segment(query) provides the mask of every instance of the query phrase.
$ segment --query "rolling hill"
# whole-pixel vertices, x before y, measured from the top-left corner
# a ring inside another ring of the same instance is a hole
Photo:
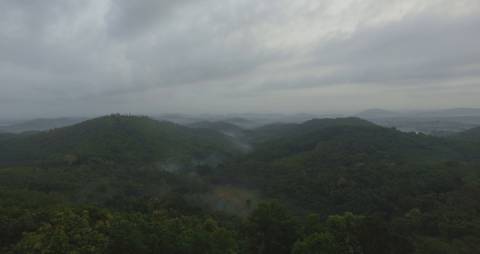
[[[159,122],[146,117],[111,115],[90,120],[71,126],[38,133],[5,136],[0,144],[0,162],[5,163],[52,161],[58,162],[63,160],[72,161],[95,159],[118,162],[145,162],[168,161],[185,163],[217,156],[221,157],[230,155],[236,152],[234,145],[223,135],[214,131],[202,129],[191,129],[167,122]]]
[[[368,119],[387,118],[392,118],[401,116],[403,114],[392,111],[389,111],[381,109],[369,109],[364,111],[363,111],[356,114],[356,116],[361,118]]]
[[[381,127],[357,118],[312,120],[301,124],[278,125],[266,126],[256,130],[256,135],[262,139],[252,153],[219,170],[217,182],[228,182],[260,190],[268,196],[290,202],[293,206],[322,211],[327,210],[332,213],[343,211],[368,212],[375,210],[379,206],[397,209],[397,205],[387,200],[394,200],[406,190],[419,193],[430,184],[447,189],[458,180],[455,172],[444,169],[449,162],[463,159],[463,153],[455,150],[449,140],[419,134],[403,133],[394,129]],[[435,188],[430,185],[427,189]]]
[[[344,126],[374,126],[374,124],[365,120],[358,118],[352,117],[347,118],[336,118],[314,119],[304,122],[300,124],[288,123],[278,123],[266,125],[252,130],[248,132],[250,139],[256,142],[263,142],[269,140],[279,139],[286,138],[291,138],[296,136],[309,134],[316,131],[331,127]]]

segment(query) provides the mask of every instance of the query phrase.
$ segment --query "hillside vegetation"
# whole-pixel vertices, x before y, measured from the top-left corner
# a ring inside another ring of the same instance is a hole
[[[220,122],[200,122],[190,128],[167,122],[159,122],[146,117],[113,115],[82,122],[73,126],[38,133],[0,134],[0,240],[0,253],[194,253],[301,254],[324,253],[358,254],[411,253],[417,254],[458,253],[476,253],[480,247],[480,143],[475,129],[447,138],[400,132],[395,129],[381,127],[359,118],[315,119],[299,124],[275,124],[247,130]],[[250,146],[248,151],[239,147],[239,143]],[[182,170],[174,170],[174,165],[181,165]],[[238,135],[227,135],[233,131]]]
[[[115,115],[108,116],[86,121],[73,126],[37,133],[5,136],[0,144],[0,163],[49,162],[55,162],[68,161],[75,162],[79,160],[97,159],[118,162],[133,162],[144,163],[162,161],[182,162],[186,163],[195,160],[203,160],[211,156],[228,156],[235,153],[235,148],[225,136],[219,133],[203,129],[195,130],[167,122],[159,122],[146,117]]]

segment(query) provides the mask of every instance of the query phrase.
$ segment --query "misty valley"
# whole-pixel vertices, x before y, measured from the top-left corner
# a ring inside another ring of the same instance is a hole
[[[316,118],[307,120],[309,116],[241,116],[214,118],[201,117],[194,119],[183,116],[154,117],[115,114],[91,119],[44,119],[4,125],[0,137],[0,253],[266,253],[279,254],[284,253],[477,253],[480,245],[480,127],[442,135],[400,131],[392,127],[384,127],[358,117]]]

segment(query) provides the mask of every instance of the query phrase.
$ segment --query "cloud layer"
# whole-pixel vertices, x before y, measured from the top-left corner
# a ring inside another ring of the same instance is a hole
[[[306,112],[351,111],[372,107],[381,107],[395,109],[469,106],[479,107],[480,85],[480,2],[476,0],[397,0],[335,1],[331,0],[265,1],[243,0],[182,0],[178,1],[154,0],[133,1],[125,0],[55,0],[49,1],[5,0],[0,2],[0,117],[75,115],[92,115],[116,112],[159,114],[169,112],[204,113],[253,112]]]

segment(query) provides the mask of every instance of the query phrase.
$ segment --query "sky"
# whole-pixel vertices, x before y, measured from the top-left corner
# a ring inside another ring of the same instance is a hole
[[[428,109],[459,107],[480,107],[480,0],[268,0],[62,0],[0,0],[0,117],[92,116],[117,112],[140,114],[189,113],[301,113],[355,112],[370,108],[397,110]]]

